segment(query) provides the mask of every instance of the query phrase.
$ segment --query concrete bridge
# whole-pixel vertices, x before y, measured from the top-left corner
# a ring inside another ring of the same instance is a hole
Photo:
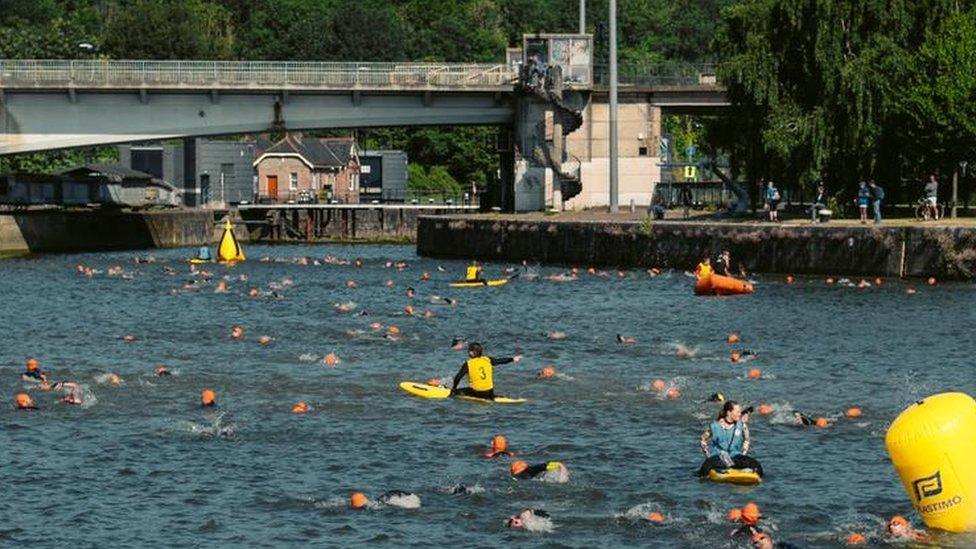
[[[543,83],[529,86],[525,80],[526,58],[503,64],[447,63],[349,63],[214,61],[0,60],[0,155],[107,144],[276,131],[408,126],[494,125],[509,135],[505,150],[500,151],[503,183],[495,202],[508,209],[583,207],[606,204],[607,134],[607,94],[599,70],[585,69],[579,79],[579,65],[567,66],[565,82],[559,74],[547,74]],[[713,67],[667,64],[624,71],[620,78],[619,150],[621,155],[621,203],[646,204],[661,171],[657,153],[663,112],[707,112],[727,106],[724,89],[716,84]],[[572,35],[568,39],[588,42],[588,35]],[[187,189],[198,184],[185,180]]]
[[[0,155],[74,147],[172,138],[261,132],[271,129],[323,129],[397,126],[478,125],[507,125],[513,122],[514,104],[511,98],[518,76],[511,66],[503,64],[243,62],[210,61],[12,60],[0,60]],[[697,74],[664,74],[622,83],[622,94],[648,94],[651,101],[667,109],[709,108],[725,104],[723,90],[708,82],[699,84]],[[602,87],[598,82],[594,88],[600,98]]]

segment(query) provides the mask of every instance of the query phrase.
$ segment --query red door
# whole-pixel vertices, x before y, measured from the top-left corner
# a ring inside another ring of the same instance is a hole
[[[267,194],[269,198],[273,201],[277,201],[278,195],[278,179],[276,175],[267,175]]]

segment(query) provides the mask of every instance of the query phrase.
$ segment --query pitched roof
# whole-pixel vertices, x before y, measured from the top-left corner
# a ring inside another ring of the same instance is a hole
[[[128,179],[153,180],[153,175],[129,168],[120,164],[100,164],[96,163],[78,166],[61,171],[60,175],[77,175],[105,177],[116,182]]]
[[[352,157],[352,151],[355,141],[352,137],[326,138],[304,138],[297,136],[288,135],[263,152],[262,155],[296,154],[302,157],[311,165],[315,167],[339,167],[347,165]]]

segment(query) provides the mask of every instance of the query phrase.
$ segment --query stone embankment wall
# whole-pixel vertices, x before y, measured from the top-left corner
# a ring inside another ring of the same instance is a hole
[[[0,215],[0,256],[45,252],[71,252],[197,246],[212,243],[214,234],[214,217],[211,211],[195,210],[136,212],[116,210],[84,210],[76,211],[52,209],[4,213]]]
[[[400,207],[338,207],[326,209],[304,208],[276,209],[241,209],[240,214],[247,224],[252,241],[290,242],[301,241],[347,241],[351,242],[414,241],[416,237],[418,216],[458,212],[452,207],[419,209],[408,206]]]
[[[734,262],[742,262],[750,272],[834,275],[928,277],[970,279],[976,277],[976,228],[921,227],[779,226],[775,225],[661,222],[653,223],[519,220],[511,217],[443,216],[419,218],[417,252],[423,256],[515,261],[525,260],[579,266],[659,267],[691,270],[705,255],[714,258],[725,248],[731,251]]]

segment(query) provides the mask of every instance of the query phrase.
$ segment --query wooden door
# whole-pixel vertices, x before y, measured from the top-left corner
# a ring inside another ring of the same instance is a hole
[[[267,175],[267,193],[269,198],[273,201],[277,201],[278,195],[278,179],[276,175]]]

